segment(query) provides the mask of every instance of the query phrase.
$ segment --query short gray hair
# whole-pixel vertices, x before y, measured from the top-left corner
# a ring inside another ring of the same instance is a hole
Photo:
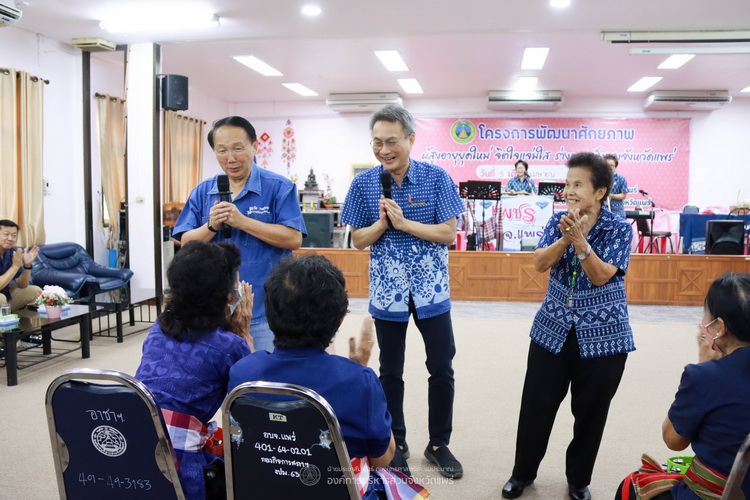
[[[394,123],[396,122],[401,123],[406,137],[412,134],[415,134],[416,125],[413,116],[406,110],[402,107],[394,105],[388,105],[372,114],[370,121],[370,130],[372,131],[376,122],[383,121]]]

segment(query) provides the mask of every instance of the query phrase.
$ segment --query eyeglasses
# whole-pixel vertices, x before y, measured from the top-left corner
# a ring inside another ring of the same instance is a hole
[[[378,150],[382,149],[385,144],[390,149],[392,149],[407,138],[395,139],[392,138],[385,141],[378,139],[371,139],[370,144],[374,150]]]
[[[709,332],[708,331],[708,327],[714,323],[719,319],[717,318],[713,319],[713,320],[706,324],[699,323],[699,327],[702,333],[702,338],[706,338],[707,336],[713,338]]]

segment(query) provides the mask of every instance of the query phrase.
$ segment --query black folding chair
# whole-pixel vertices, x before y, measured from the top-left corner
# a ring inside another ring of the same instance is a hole
[[[349,457],[335,414],[325,399],[310,389],[296,385],[258,381],[241,384],[231,391],[222,405],[224,435],[225,467],[228,500],[241,499],[263,500],[267,499],[356,500],[360,499]]]
[[[52,382],[47,391],[45,402],[60,499],[181,499],[185,498],[178,476],[176,459],[159,406],[146,386],[129,375],[112,370],[76,369],[65,373]]]
[[[750,436],[749,434],[740,447],[738,451],[727,481],[721,500],[746,500],[742,490],[742,485],[744,481],[750,461]]]
[[[636,218],[636,226],[640,235],[637,248],[640,248],[640,243],[644,238],[648,238],[648,252],[643,253],[661,253],[658,243],[658,239],[668,239],[670,249],[670,253],[674,253],[674,249],[672,241],[672,233],[668,231],[653,231],[654,217],[654,212],[651,210],[649,218]],[[652,252],[655,248],[656,252]]]

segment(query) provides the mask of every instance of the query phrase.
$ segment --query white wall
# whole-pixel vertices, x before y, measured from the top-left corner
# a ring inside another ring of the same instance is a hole
[[[739,201],[750,203],[750,168],[748,157],[750,141],[750,98],[736,98],[725,109],[701,115],[693,120],[691,130],[691,149],[689,201],[703,208],[710,205],[735,205]]]

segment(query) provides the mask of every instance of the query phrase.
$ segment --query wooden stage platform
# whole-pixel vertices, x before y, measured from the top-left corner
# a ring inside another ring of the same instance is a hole
[[[716,277],[727,272],[750,272],[750,256],[693,255],[673,254],[632,254],[629,270],[625,278],[628,304],[674,305],[701,305],[709,286]],[[537,273],[533,267],[533,252],[495,252],[451,251],[449,263],[451,278],[451,296],[453,300],[490,301],[521,301],[528,302],[541,301],[546,291],[549,273]],[[369,281],[368,268],[370,251],[351,249],[315,248],[303,248],[295,253],[317,253],[327,257],[344,272],[347,282],[347,289],[351,297],[367,297]]]

